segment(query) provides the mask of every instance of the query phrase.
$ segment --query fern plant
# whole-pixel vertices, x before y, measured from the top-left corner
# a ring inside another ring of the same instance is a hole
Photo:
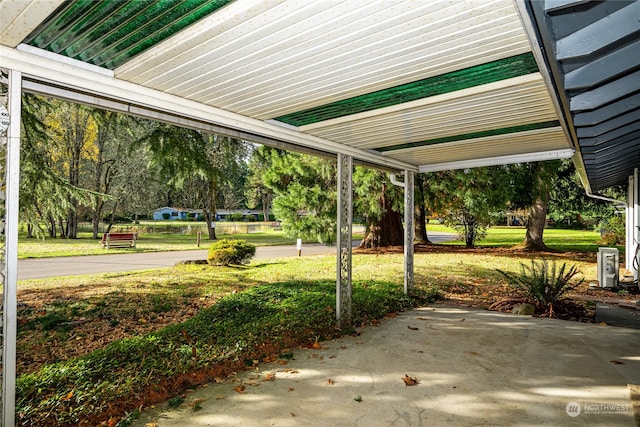
[[[565,293],[575,288],[583,282],[584,277],[577,281],[572,281],[579,272],[578,268],[574,265],[567,269],[566,263],[564,263],[558,268],[555,262],[551,263],[545,260],[538,262],[531,260],[531,266],[528,266],[523,263],[520,264],[521,269],[519,275],[508,273],[498,269],[497,271],[507,278],[512,286],[524,291],[533,303],[547,307],[551,306],[557,301],[562,298]]]

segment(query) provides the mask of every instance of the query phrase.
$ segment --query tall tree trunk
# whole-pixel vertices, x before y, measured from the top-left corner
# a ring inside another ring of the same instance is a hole
[[[531,184],[533,187],[533,202],[529,209],[529,219],[527,223],[527,229],[523,245],[526,250],[533,251],[550,251],[543,241],[543,234],[546,222],[546,218],[548,210],[550,179],[550,175],[556,172],[556,164],[551,162],[537,162],[532,164],[532,180]]]
[[[56,232],[57,228],[55,218],[51,215],[49,215],[48,222],[48,227],[49,237],[52,238],[56,238]]]
[[[537,198],[529,209],[529,218],[527,225],[526,233],[523,245],[526,250],[535,251],[548,251],[549,249],[543,241],[543,236],[548,208],[548,200],[544,200],[541,198]]]
[[[414,208],[415,222],[414,220],[415,241],[416,243],[427,244],[432,244],[428,237],[426,225],[427,223],[427,212],[428,212],[425,201],[425,194],[428,184],[424,174],[417,174],[415,178],[414,193],[415,199]]]
[[[392,210],[390,201],[386,195],[382,197],[381,202],[384,212],[383,216],[379,222],[369,221],[366,233],[359,248],[369,248],[389,246],[402,246],[404,243],[404,233],[401,214]]]
[[[465,214],[464,222],[465,236],[465,247],[469,249],[475,248],[475,242],[477,239],[477,222],[475,217]]]
[[[92,216],[92,225],[93,239],[98,239],[100,219],[101,219],[104,202],[102,199],[97,199]]]
[[[426,218],[427,214],[427,211],[424,203],[416,202],[415,207],[415,219],[414,223],[415,227],[415,242],[423,244],[433,244],[428,237],[426,224],[427,224]]]

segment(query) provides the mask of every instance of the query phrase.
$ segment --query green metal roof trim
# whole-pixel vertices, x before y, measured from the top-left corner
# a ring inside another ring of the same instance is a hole
[[[231,2],[232,0],[146,0],[125,1],[105,0],[71,0],[66,2],[26,39],[27,44],[102,67],[114,69],[140,53]]]
[[[484,137],[502,135],[540,129],[555,127],[559,127],[560,125],[559,121],[550,121],[546,122],[522,125],[491,130],[444,137],[423,141],[415,142],[399,145],[377,148],[373,149],[379,152],[385,152],[403,149],[412,148],[443,143],[480,138]]]
[[[335,118],[345,116],[429,97],[533,73],[539,71],[533,55],[531,52],[519,55],[464,69],[355,97],[298,112],[291,113],[274,119],[295,126],[302,126]]]

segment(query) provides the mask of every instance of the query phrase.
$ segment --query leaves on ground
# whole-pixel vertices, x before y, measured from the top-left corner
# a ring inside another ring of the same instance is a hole
[[[244,385],[239,385],[235,387],[232,389],[238,393],[242,394],[246,393]]]
[[[405,374],[404,378],[403,376],[403,381],[404,381],[406,386],[413,386],[418,384],[418,379],[415,377],[410,377],[409,375]]]
[[[276,377],[276,374],[274,373],[267,373],[263,379],[263,381],[274,381]]]
[[[618,365],[622,365],[623,363],[623,362],[616,360],[611,360],[610,362],[613,364]]]
[[[414,327],[409,325],[408,326],[407,325],[408,329],[416,331],[420,329],[418,327]]]
[[[327,384],[330,385],[334,385],[335,383],[336,382],[332,379],[330,377],[327,381]]]

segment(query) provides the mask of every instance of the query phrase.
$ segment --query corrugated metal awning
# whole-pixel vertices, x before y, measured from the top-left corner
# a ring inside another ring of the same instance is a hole
[[[0,3],[3,67],[21,69],[29,83],[27,89],[62,94],[76,92],[103,105],[119,105],[124,111],[158,111],[158,117],[187,121],[192,126],[204,124],[264,143],[276,142],[324,153],[343,152],[368,163],[422,171],[571,156],[575,141],[557,103],[556,94],[544,78],[549,72],[541,56],[533,48],[516,4],[510,0],[423,1],[193,0],[84,1],[28,0]],[[519,9],[530,13],[521,3]]]

